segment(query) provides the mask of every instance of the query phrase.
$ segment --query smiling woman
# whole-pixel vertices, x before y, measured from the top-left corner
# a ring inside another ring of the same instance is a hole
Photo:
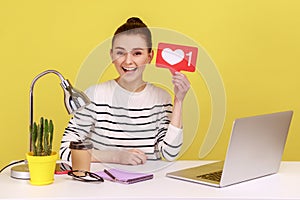
[[[172,105],[170,94],[163,89],[146,82],[143,78],[143,74],[147,64],[151,62],[153,55],[151,33],[145,24],[138,18],[130,18],[121,26],[117,30],[114,35],[110,52],[111,59],[119,75],[115,80],[111,80],[91,87],[87,89],[86,93],[93,102],[83,110],[76,113],[70,121],[62,139],[60,153],[61,158],[65,160],[70,160],[70,150],[68,148],[70,141],[81,141],[88,140],[94,143],[94,149],[92,153],[92,160],[96,162],[105,162],[136,165],[145,163],[148,160],[159,160],[163,158],[170,161],[175,159],[179,154],[183,141],[182,118],[182,107],[184,98],[190,87],[189,81],[182,73],[176,72],[173,75],[173,81],[175,98]]]

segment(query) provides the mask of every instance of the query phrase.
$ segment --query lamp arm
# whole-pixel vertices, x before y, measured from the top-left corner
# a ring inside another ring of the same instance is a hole
[[[62,86],[66,85],[64,84],[63,83],[68,83],[68,81],[64,79],[63,75],[58,72],[59,71],[53,70],[47,70],[37,75],[33,80],[30,87],[30,112],[29,110],[30,114],[30,130],[33,124],[33,91],[36,81],[43,76],[47,74],[52,73],[56,74],[60,79],[62,83],[62,85]],[[30,151],[32,150],[31,139],[30,140]]]
[[[53,73],[57,75],[62,80],[60,81],[64,81],[65,80],[62,74],[55,70],[47,70],[37,75],[33,80],[31,84],[30,91],[33,91],[34,86],[36,81],[41,77],[49,73]]]

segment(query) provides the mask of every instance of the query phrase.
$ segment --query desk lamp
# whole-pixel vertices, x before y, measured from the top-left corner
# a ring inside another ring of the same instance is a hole
[[[81,91],[74,88],[72,86],[68,80],[64,79],[64,78],[58,71],[52,70],[47,70],[37,75],[33,80],[30,87],[30,127],[34,126],[33,125],[33,92],[34,86],[37,80],[43,76],[50,73],[54,73],[55,74],[60,78],[61,82],[61,87],[63,88],[64,94],[64,100],[65,106],[68,112],[68,114],[72,114],[76,111],[81,109],[91,103],[89,98]],[[27,180],[30,179],[28,164],[23,164],[11,168],[11,177],[19,179],[23,179]],[[30,136],[30,151],[32,151],[31,138],[31,133]]]

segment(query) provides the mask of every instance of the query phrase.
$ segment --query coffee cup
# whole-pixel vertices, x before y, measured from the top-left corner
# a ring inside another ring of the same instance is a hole
[[[93,145],[91,142],[85,141],[78,141],[80,142],[71,141],[69,147],[71,150],[72,169],[72,170],[89,171],[90,171],[91,157]],[[83,173],[79,173],[76,175],[85,174]]]

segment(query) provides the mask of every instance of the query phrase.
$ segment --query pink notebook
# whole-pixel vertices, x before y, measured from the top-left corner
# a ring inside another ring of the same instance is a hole
[[[153,178],[153,174],[140,173],[134,172],[130,172],[117,169],[110,169],[108,170],[107,170],[111,175],[115,177],[115,179],[114,179],[106,173],[103,171],[97,172],[95,173],[103,178],[103,179],[116,182],[127,184],[131,184],[134,183],[148,180]]]

